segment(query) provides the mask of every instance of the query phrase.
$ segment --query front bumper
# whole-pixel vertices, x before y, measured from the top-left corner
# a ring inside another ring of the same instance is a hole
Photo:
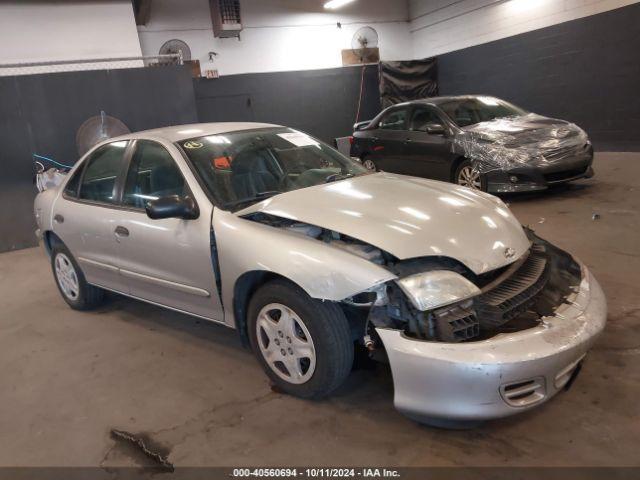
[[[428,422],[433,419],[480,420],[509,416],[537,406],[550,399],[567,384],[578,365],[606,324],[606,302],[601,287],[587,269],[582,265],[582,281],[578,291],[550,317],[545,317],[540,326],[519,332],[499,335],[488,340],[456,344],[416,340],[405,336],[401,330],[377,328],[385,347],[391,366],[395,391],[394,404],[400,412],[416,420]]]
[[[494,170],[486,173],[487,189],[488,193],[507,193],[541,191],[551,186],[561,184],[575,180],[593,177],[594,173],[592,166],[593,156],[593,151],[591,147],[586,151],[579,155],[547,164],[526,165],[505,170]]]

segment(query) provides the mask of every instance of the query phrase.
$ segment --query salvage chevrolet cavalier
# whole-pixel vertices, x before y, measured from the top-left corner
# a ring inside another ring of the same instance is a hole
[[[602,290],[587,268],[569,255],[521,226],[502,201],[482,192],[440,182],[385,173],[373,173],[310,136],[288,128],[266,124],[220,123],[163,128],[106,140],[86,154],[57,187],[46,189],[35,198],[35,216],[62,297],[74,309],[86,310],[99,304],[107,290],[233,327],[251,347],[271,381],[290,394],[308,399],[328,395],[347,379],[357,343],[390,363],[395,391],[395,406],[408,417],[427,422],[445,419],[467,421],[512,415],[542,404],[573,381],[588,350],[605,324],[606,306]]]

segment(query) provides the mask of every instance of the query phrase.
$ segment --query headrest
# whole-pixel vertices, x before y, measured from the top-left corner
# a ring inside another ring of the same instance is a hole
[[[263,152],[256,150],[249,150],[240,153],[231,161],[231,169],[234,174],[242,174],[254,172],[269,172]]]

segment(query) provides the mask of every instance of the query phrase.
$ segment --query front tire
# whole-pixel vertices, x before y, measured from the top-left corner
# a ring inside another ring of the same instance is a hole
[[[274,384],[286,393],[303,398],[318,398],[325,397],[341,385],[349,374],[353,364],[354,348],[349,326],[343,312],[335,303],[322,301],[311,298],[300,288],[284,280],[274,280],[260,287],[252,297],[248,310],[248,324],[250,343],[255,354],[266,373]]]
[[[468,159],[464,159],[457,167],[454,176],[454,183],[469,188],[487,192],[487,187],[486,176],[477,171]]]
[[[104,299],[104,290],[87,283],[84,275],[70,251],[63,244],[59,243],[53,247],[51,255],[51,263],[54,277],[59,290],[63,298],[72,309],[79,310],[89,310],[101,304]]]

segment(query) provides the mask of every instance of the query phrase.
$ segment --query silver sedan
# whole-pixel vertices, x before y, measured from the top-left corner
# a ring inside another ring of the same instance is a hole
[[[511,415],[538,406],[572,383],[587,352],[606,322],[606,305],[602,290],[583,264],[521,226],[502,201],[491,195],[446,183],[379,172],[374,174],[311,136],[286,127],[251,123],[221,123],[180,126],[141,132],[107,140],[90,150],[57,186],[39,193],[35,201],[35,216],[62,297],[74,309],[86,310],[100,304],[107,290],[235,328],[245,343],[250,345],[269,378],[284,391],[303,398],[326,397],[349,377],[355,349],[367,350],[373,358],[390,363],[394,383],[396,407],[406,415],[423,422],[470,421]]]

